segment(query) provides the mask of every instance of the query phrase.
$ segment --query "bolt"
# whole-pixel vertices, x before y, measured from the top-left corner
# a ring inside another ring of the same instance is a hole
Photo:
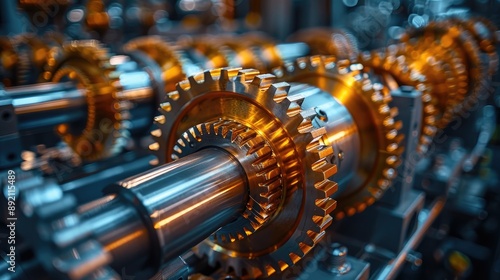
[[[347,255],[348,251],[346,247],[338,243],[331,244],[326,253],[326,259],[323,264],[326,270],[332,273],[342,275],[350,271],[351,265],[347,260]]]

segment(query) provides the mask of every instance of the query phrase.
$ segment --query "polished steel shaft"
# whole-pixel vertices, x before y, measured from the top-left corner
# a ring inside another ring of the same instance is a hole
[[[83,221],[80,225],[65,230],[57,234],[61,241],[68,240],[82,232],[92,232],[107,253],[111,254],[113,260],[111,266],[119,270],[126,265],[128,273],[142,269],[153,262],[157,265],[176,257],[197,244],[224,225],[241,215],[247,201],[248,194],[246,175],[237,160],[227,152],[216,148],[208,148],[152,170],[125,180],[109,189],[111,194],[98,201],[92,202],[79,208]]]
[[[84,91],[76,88],[70,83],[61,83],[57,84],[48,83],[41,84],[8,88],[5,91],[5,95],[11,99],[18,119],[19,130],[23,131],[35,129],[40,130],[49,127],[51,128],[62,123],[68,123],[86,118],[86,103]]]

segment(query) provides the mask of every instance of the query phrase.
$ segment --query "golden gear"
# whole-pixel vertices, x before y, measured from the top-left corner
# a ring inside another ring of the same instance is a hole
[[[468,80],[468,90],[466,95],[463,100],[456,105],[452,110],[456,114],[467,110],[476,104],[479,96],[484,89],[484,82],[483,78],[486,71],[482,65],[480,55],[481,51],[471,36],[469,32],[458,26],[450,24],[449,22],[432,22],[422,28],[412,29],[408,31],[402,36],[401,40],[410,45],[415,45],[419,44],[424,49],[435,49],[438,46],[448,51],[453,51],[455,55],[451,58],[459,58],[467,70]],[[454,61],[449,63],[455,67],[459,66],[453,65]],[[420,55],[418,52],[414,55]],[[430,48],[429,45],[434,45]]]
[[[436,109],[437,98],[433,96],[432,88],[434,88],[425,74],[429,73],[432,75],[436,71],[428,72],[421,72],[411,66],[415,63],[406,54],[413,52],[412,48],[404,44],[391,46],[381,51],[366,52],[361,54],[359,58],[360,63],[368,69],[372,70],[382,78],[390,89],[395,89],[402,85],[409,85],[414,87],[422,93],[422,124],[419,142],[417,149],[420,153],[425,153],[431,143],[437,131],[436,124],[440,122],[441,117],[446,113]],[[438,62],[435,60],[427,60],[426,68],[437,68],[442,69],[439,66],[431,67]]]
[[[361,143],[359,167],[355,176],[362,178],[361,184],[347,188],[354,190],[338,199],[338,205],[335,211],[335,218],[340,219],[362,211],[381,197],[385,190],[391,185],[391,181],[396,177],[396,168],[400,163],[400,157],[403,148],[399,145],[404,136],[398,133],[402,123],[393,120],[397,113],[397,109],[388,107],[391,97],[387,89],[378,84],[372,84],[367,74],[362,72],[363,68],[361,64],[351,64],[346,60],[334,63],[336,59],[332,57],[313,56],[313,57],[297,59],[294,64],[289,64],[282,68],[276,69],[275,74],[282,80],[309,84],[317,87],[330,94],[346,107],[353,117],[354,121],[359,128]]]
[[[183,80],[185,77],[181,63],[175,49],[158,36],[148,36],[134,39],[128,42],[123,48],[124,50],[129,52],[136,51],[141,51],[145,53],[158,64],[162,71],[162,77],[165,87],[165,92],[169,92],[175,90],[175,84]]]
[[[246,209],[238,219],[223,227],[214,234],[214,239],[223,243],[245,238],[257,230],[270,219],[280,205],[282,198],[282,183],[277,160],[269,144],[265,139],[252,129],[233,121],[214,121],[197,125],[189,129],[177,140],[177,144],[173,147],[172,157],[179,158],[190,154],[204,148],[213,146],[222,147],[238,159],[247,174],[255,174],[247,177],[249,185],[249,198]]]
[[[243,239],[223,244],[213,240],[206,240],[195,249],[198,254],[207,256],[211,264],[224,260],[224,267],[228,270],[233,269],[238,275],[253,278],[270,275],[277,271],[282,271],[300,260],[322,237],[327,226],[331,224],[332,219],[329,214],[335,207],[336,203],[329,197],[336,191],[337,185],[328,179],[336,172],[336,167],[327,160],[333,153],[331,147],[324,145],[325,128],[314,125],[312,120],[317,116],[314,110],[301,111],[300,105],[304,97],[300,94],[288,95],[289,85],[285,83],[274,83],[275,76],[269,74],[259,75],[257,70],[217,69],[194,76],[178,84],[177,91],[168,94],[160,109],[161,115],[154,120],[159,129],[152,132],[156,142],[149,147],[157,152],[161,163],[171,159],[171,152],[178,138],[191,127],[207,121],[228,120],[237,122],[248,127],[266,139],[276,156],[277,164],[282,175],[283,192],[281,204],[276,215],[257,231]]]
[[[352,61],[356,61],[358,54],[358,45],[354,36],[340,29],[324,28],[312,28],[303,30],[292,35],[287,41],[302,42],[306,43],[309,46],[311,55],[330,55],[334,56],[338,59],[348,59]]]
[[[120,150],[124,144],[127,136],[126,123],[128,116],[127,108],[130,107],[127,101],[123,101],[118,98],[121,88],[118,75],[115,71],[116,67],[110,64],[106,49],[101,48],[97,41],[91,40],[87,41],[74,41],[64,45],[61,52],[51,51],[47,66],[43,76],[44,81],[57,82],[68,80],[74,81],[79,89],[85,90],[88,110],[86,122],[83,131],[68,124],[62,124],[57,127],[57,131],[65,142],[84,160],[94,160],[104,158],[114,154]]]

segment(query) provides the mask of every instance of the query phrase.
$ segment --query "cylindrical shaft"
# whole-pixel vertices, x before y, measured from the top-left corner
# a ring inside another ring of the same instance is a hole
[[[51,128],[62,123],[68,123],[86,118],[86,101],[84,91],[77,89],[70,83],[60,83],[56,84],[48,83],[46,84],[40,84],[18,87],[7,88],[5,92],[12,100],[15,111],[18,118],[19,130],[23,131],[35,129],[39,130],[47,127]]]
[[[222,226],[232,221],[244,208],[247,198],[246,176],[238,161],[225,151],[214,148],[203,150],[174,162],[126,180],[119,184],[123,187],[131,190],[135,197],[140,198],[143,206],[147,210],[161,245],[163,257],[167,260],[177,256],[184,251],[194,246]]]
[[[246,176],[238,161],[230,154],[218,148],[209,148],[123,181],[111,189],[118,192],[116,196],[110,195],[100,200],[92,202],[79,208],[83,221],[77,226],[58,232],[55,238],[58,243],[67,244],[86,232],[92,232],[107,253],[111,254],[113,258],[111,265],[114,269],[126,267],[128,274],[143,269],[148,259],[153,255],[162,258],[152,262],[163,263],[180,255],[197,244],[224,225],[236,218],[244,209],[247,199],[247,187]]]

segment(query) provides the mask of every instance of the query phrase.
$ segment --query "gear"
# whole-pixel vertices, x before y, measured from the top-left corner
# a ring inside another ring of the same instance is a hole
[[[386,80],[386,84],[390,86],[392,81],[387,79],[395,79],[397,83],[397,88],[401,85],[409,85],[414,87],[422,93],[422,124],[418,149],[419,153],[425,153],[431,143],[437,131],[436,124],[440,122],[441,117],[446,113],[436,109],[437,98],[433,94],[432,89],[434,88],[427,78],[426,74],[433,74],[438,70],[438,66],[432,67],[433,61],[437,64],[436,60],[426,60],[430,62],[425,64],[436,71],[429,72],[420,72],[419,69],[413,69],[412,66],[415,62],[408,59],[406,55],[414,51],[412,48],[404,44],[399,45],[394,45],[381,51],[366,52],[361,54],[359,60],[365,67],[372,70]]]
[[[282,183],[277,160],[270,146],[264,138],[248,127],[233,121],[215,121],[197,125],[189,129],[178,139],[171,156],[178,158],[185,156],[204,148],[212,146],[222,147],[238,158],[247,174],[255,174],[255,176],[248,176],[250,198],[245,211],[240,218],[216,232],[213,238],[221,242],[227,242],[242,239],[256,231],[271,218],[277,209],[282,199]]]
[[[468,31],[460,27],[445,21],[446,22],[432,22],[422,28],[411,29],[402,36],[401,40],[410,45],[419,45],[428,50],[431,43],[434,47],[439,46],[448,51],[454,51],[454,57],[460,58],[467,70],[468,80],[468,91],[462,102],[458,103],[453,109],[454,115],[465,111],[474,106],[484,88],[484,79],[486,71],[482,65],[480,56],[481,52],[477,44]],[[415,55],[421,55],[416,53]]]
[[[495,33],[497,29],[490,21],[484,18],[480,18],[473,20],[466,20],[458,18],[451,18],[447,20],[452,24],[454,24],[464,28],[473,36],[482,52],[488,56],[488,74],[491,76],[497,71],[498,67],[498,55],[496,51],[496,38]]]
[[[88,41],[74,41],[64,45],[61,52],[51,51],[47,66],[43,76],[44,81],[57,82],[69,80],[75,81],[77,87],[85,90],[88,110],[86,122],[83,129],[66,124],[58,125],[57,131],[65,142],[84,160],[93,160],[103,158],[114,154],[120,150],[124,145],[128,136],[127,125],[129,101],[120,100],[121,85],[119,81],[119,75],[115,71],[117,67],[110,65],[106,49],[101,48],[97,41],[90,40]]]
[[[160,110],[161,115],[154,120],[159,129],[152,132],[156,142],[149,147],[156,151],[161,163],[172,159],[172,152],[177,140],[190,128],[209,121],[231,121],[239,123],[254,131],[265,139],[276,156],[282,183],[282,196],[279,208],[274,216],[259,229],[245,238],[228,243],[222,243],[212,238],[201,243],[195,250],[199,255],[207,255],[211,265],[222,261],[226,270],[233,269],[238,275],[253,278],[270,275],[277,271],[282,271],[300,260],[322,237],[327,226],[331,224],[332,219],[329,214],[335,208],[336,202],[329,197],[337,190],[337,185],[328,179],[336,172],[336,166],[330,163],[329,159],[333,152],[331,147],[324,145],[325,128],[317,126],[313,120],[317,116],[314,110],[301,111],[300,105],[304,97],[300,94],[288,95],[289,85],[285,83],[274,83],[275,76],[269,74],[259,75],[257,70],[217,69],[194,76],[178,84],[177,91],[169,93]]]
[[[141,51],[145,53],[159,65],[162,71],[162,79],[165,86],[165,92],[169,92],[175,90],[175,84],[183,80],[185,77],[180,59],[175,49],[158,36],[148,36],[146,37],[142,37],[129,41],[123,48],[126,52]]]
[[[359,185],[350,186],[343,192],[348,194],[338,198],[338,206],[335,212],[335,218],[340,219],[346,216],[350,216],[362,211],[382,196],[385,190],[391,185],[391,181],[396,177],[396,168],[399,164],[402,151],[400,144],[403,136],[397,132],[401,127],[401,123],[393,120],[397,113],[397,109],[389,107],[390,96],[387,89],[378,84],[372,84],[367,74],[362,72],[363,68],[361,64],[351,64],[346,60],[335,63],[336,57],[327,57],[313,56],[313,57],[297,59],[293,64],[289,64],[282,68],[276,69],[275,74],[282,80],[309,84],[317,87],[337,98],[347,109],[353,117],[354,121],[359,128],[360,139],[371,139],[368,141],[362,142],[359,167],[355,176],[363,179]]]

